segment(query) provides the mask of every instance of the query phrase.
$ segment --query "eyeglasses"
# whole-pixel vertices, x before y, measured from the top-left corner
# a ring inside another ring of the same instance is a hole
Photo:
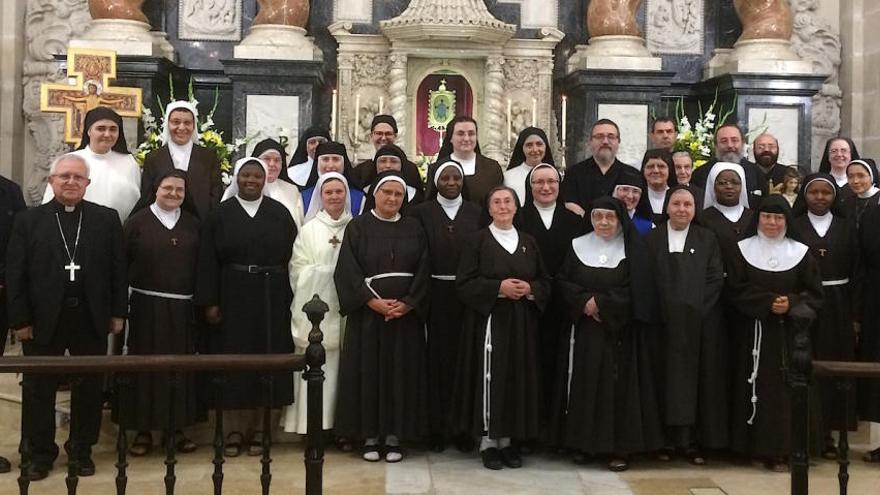
[[[619,136],[615,134],[594,134],[590,137],[597,141],[605,141],[606,139],[610,141],[617,141],[619,138]]]
[[[395,135],[395,133],[390,131],[386,132],[377,131],[373,131],[372,134],[377,137],[393,138]]]
[[[535,180],[530,182],[534,186],[543,187],[548,185],[551,186],[559,184],[559,181],[556,179],[549,179],[545,180]]]
[[[82,183],[88,181],[88,177],[77,174],[65,173],[62,174],[58,174],[51,176],[63,182],[67,182],[72,181],[76,183]]]

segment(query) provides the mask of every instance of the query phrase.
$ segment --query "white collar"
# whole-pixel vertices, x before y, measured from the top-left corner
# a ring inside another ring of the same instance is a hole
[[[833,169],[829,172],[831,174],[837,184],[838,187],[842,187],[848,183],[848,180],[845,172],[841,175],[839,176],[834,174]]]
[[[572,240],[572,247],[579,260],[586,266],[597,268],[614,268],[618,266],[622,260],[626,259],[626,254],[624,238],[622,231],[619,231],[617,235],[610,240],[606,240],[600,237],[594,232],[578,237]]]
[[[830,228],[833,219],[833,215],[830,211],[823,215],[822,216],[816,215],[808,211],[807,215],[809,220],[817,234],[821,237],[824,238]]]
[[[667,223],[668,229],[668,247],[669,253],[683,253],[687,236],[689,232],[690,224],[683,230],[677,230],[673,228]]]
[[[176,225],[181,215],[181,210],[179,207],[170,212],[163,209],[154,202],[154,203],[150,205],[150,209],[156,217],[168,230],[172,230]]]
[[[466,175],[474,175],[476,172],[476,161],[477,155],[475,154],[473,158],[468,159],[464,159],[453,154],[450,157],[454,160],[460,163],[465,174]]]
[[[394,217],[390,219],[387,219],[382,217],[378,215],[374,209],[369,210],[373,216],[377,219],[381,221],[391,223],[396,222],[401,219],[401,217],[400,213],[396,213]]]
[[[239,203],[245,211],[251,218],[255,217],[259,209],[263,199],[262,193],[259,198],[255,200],[246,200],[242,198],[236,194],[235,197]]]
[[[771,272],[782,272],[792,269],[801,261],[808,251],[808,247],[783,235],[779,238],[772,239],[765,236],[759,232],[758,234],[738,242],[739,250],[748,264],[758,269]]]
[[[556,208],[556,203],[553,203],[551,206],[547,207],[540,206],[535,200],[533,203],[538,212],[545,227],[548,231],[551,227],[553,218]]]
[[[658,214],[663,213],[663,205],[665,201],[666,195],[668,189],[668,185],[664,190],[659,192],[654,190],[649,187],[647,188],[649,201],[652,207],[653,213]]]
[[[193,142],[190,141],[183,145],[177,144],[170,140],[169,140],[167,144],[174,167],[179,170],[188,171],[191,154],[193,147]]]
[[[869,189],[863,193],[861,193],[857,196],[861,199],[868,199],[872,197],[879,191],[880,191],[876,186],[872,185]]]
[[[489,225],[489,231],[495,239],[508,253],[512,254],[515,252],[519,242],[519,236],[517,230],[512,227],[508,229],[502,229],[498,227],[493,223]]]
[[[437,196],[437,200],[440,205],[443,209],[445,213],[450,220],[454,220],[456,217],[460,207],[463,203],[463,199],[460,193],[455,199],[449,199],[444,197],[438,193]]]
[[[304,186],[308,180],[312,168],[313,160],[310,156],[306,161],[301,163],[292,165],[293,166],[288,167],[288,174],[290,179],[296,184],[300,186]]]
[[[714,206],[719,212],[731,222],[734,223],[738,222],[741,218],[745,210],[745,208],[742,204],[738,204],[734,206],[727,206],[716,203]]]

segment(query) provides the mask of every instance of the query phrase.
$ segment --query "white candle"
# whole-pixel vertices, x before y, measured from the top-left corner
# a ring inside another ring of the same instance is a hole
[[[512,100],[508,98],[507,103],[507,137],[508,145],[512,144],[511,143],[512,137]]]
[[[338,92],[334,89],[332,92],[332,99],[331,118],[330,129],[331,139],[334,140],[336,139],[337,125],[338,101]]]
[[[379,98],[379,108],[378,110],[379,114],[382,114],[384,110],[384,98],[385,97],[381,96]]]
[[[561,139],[562,143],[563,148],[566,146],[567,128],[567,96],[563,95],[562,98],[562,120],[561,129],[562,137]]]
[[[531,125],[534,127],[538,126],[537,125],[537,100],[536,98],[532,98],[532,121]]]
[[[359,141],[359,119],[360,113],[361,95],[357,93],[355,103],[354,126],[354,142],[355,148]]]

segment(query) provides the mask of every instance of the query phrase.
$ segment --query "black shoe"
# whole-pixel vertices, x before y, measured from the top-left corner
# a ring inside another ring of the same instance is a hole
[[[0,457],[0,474],[5,473],[7,473],[11,471],[11,465],[9,461],[5,458],[1,456]]]
[[[21,476],[31,482],[34,482],[42,480],[48,477],[51,466],[41,465],[42,464],[31,463],[28,467],[21,472]]]
[[[518,468],[522,467],[522,461],[520,457],[519,452],[517,448],[513,446],[509,446],[500,450],[500,452],[504,465],[510,468]]]
[[[493,470],[502,470],[504,465],[501,452],[498,448],[492,447],[484,450],[480,453],[485,468]]]
[[[96,471],[96,467],[93,461],[90,457],[79,460],[78,472],[78,476],[83,477],[93,476]]]

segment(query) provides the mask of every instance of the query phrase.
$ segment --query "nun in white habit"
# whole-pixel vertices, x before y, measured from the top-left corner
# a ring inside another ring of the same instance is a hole
[[[112,108],[98,107],[87,112],[84,125],[86,132],[82,138],[79,148],[72,153],[84,158],[88,164],[90,183],[83,199],[116,210],[122,222],[126,220],[140,197],[140,170],[137,163],[128,151],[124,134],[122,118]],[[44,204],[55,198],[52,188],[47,186],[43,199]]]
[[[780,471],[788,469],[787,457],[791,450],[791,397],[786,368],[790,366],[792,338],[798,333],[807,332],[823,302],[822,280],[819,266],[805,245],[793,238],[792,215],[787,200],[780,195],[771,195],[763,200],[754,217],[745,238],[737,244],[737,254],[728,266],[729,299],[741,314],[733,332],[752,337],[735,340],[732,356],[734,392],[731,422],[731,447],[735,451],[761,461],[769,470]]]
[[[302,308],[316,294],[330,307],[321,325],[324,337],[323,344],[326,351],[325,375],[323,399],[323,429],[332,429],[336,402],[336,394],[340,352],[346,318],[341,315],[339,302],[333,277],[346,227],[352,219],[347,180],[340,173],[330,172],[323,175],[319,180],[312,198],[314,216],[302,228],[294,244],[293,255],[289,265],[290,281],[294,291],[294,299],[291,307],[292,321],[292,333],[297,354],[304,354],[308,344],[308,336],[311,326]],[[293,405],[285,407],[282,418],[282,426],[286,432],[307,433],[307,388],[299,373],[295,373],[294,382],[295,400]]]

